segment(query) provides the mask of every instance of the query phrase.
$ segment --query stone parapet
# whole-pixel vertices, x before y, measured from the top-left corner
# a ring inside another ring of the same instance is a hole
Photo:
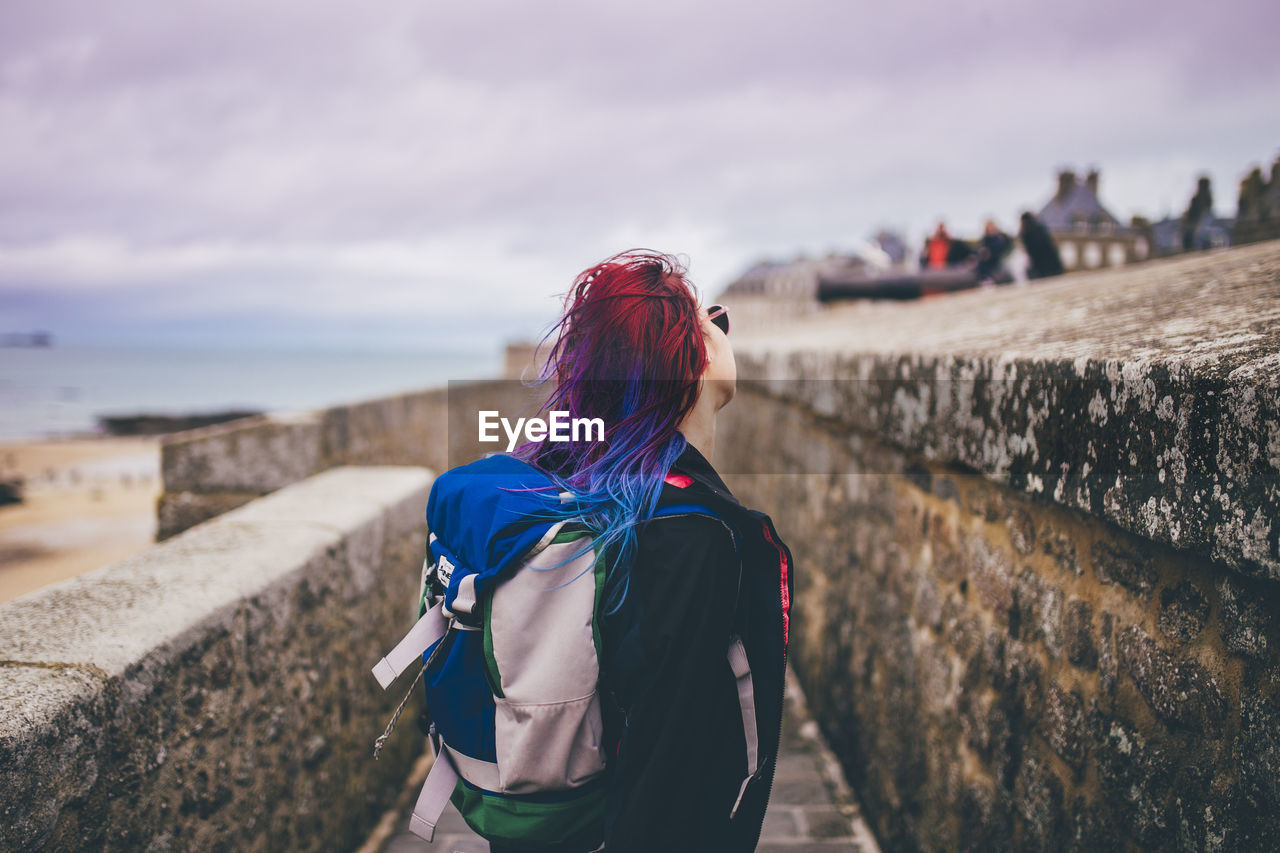
[[[314,413],[294,416],[257,416],[174,434],[165,438],[162,445],[162,468],[166,491],[202,493],[238,493],[264,494],[322,471],[326,460],[321,418]]]
[[[788,402],[746,388],[720,419],[716,461],[739,500],[770,512],[796,558],[790,660],[884,850],[1010,850],[1093,851],[1278,849],[1280,834],[1280,588],[1270,581],[1242,576],[1211,559],[1140,537],[1111,523],[847,430]],[[785,445],[787,471],[759,452]]]
[[[368,670],[413,620],[412,606],[425,537],[423,510],[433,475],[423,468],[340,468],[305,479],[119,563],[18,599],[0,608],[0,850],[353,850],[394,797],[423,743],[413,724],[403,725],[375,764],[370,749],[400,697],[379,691]]]
[[[885,850],[1280,850],[1280,464],[1280,242],[913,304],[844,307],[766,336],[738,341],[739,397],[721,414],[714,462],[739,499],[770,512],[795,555],[792,661],[814,711]]]
[[[494,380],[450,383],[443,387],[350,404],[298,415],[267,415],[181,433],[166,438],[162,447],[162,476],[164,489],[158,504],[158,539],[164,539],[249,500],[338,465],[415,465],[441,471],[497,448],[480,444],[477,439],[477,411],[490,408],[514,416],[532,414],[540,397],[538,390],[516,381]]]
[[[1205,555],[1248,576],[1280,581],[1280,243],[1270,243],[1123,270],[1070,276],[1021,288],[971,292],[913,305],[873,305],[832,310],[823,317],[738,344],[739,371],[746,384],[931,461],[973,470],[1018,490],[1106,519],[1140,536]]]

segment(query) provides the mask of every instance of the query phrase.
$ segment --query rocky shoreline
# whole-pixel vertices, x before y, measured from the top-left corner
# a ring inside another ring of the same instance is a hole
[[[208,426],[262,414],[261,410],[230,410],[228,411],[199,414],[176,415],[141,413],[125,415],[102,415],[98,417],[99,426],[106,435],[121,437],[134,436],[155,436]]]

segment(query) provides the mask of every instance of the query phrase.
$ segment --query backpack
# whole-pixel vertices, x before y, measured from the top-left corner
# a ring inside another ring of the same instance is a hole
[[[554,844],[602,822],[605,803],[606,753],[599,691],[600,617],[607,566],[591,546],[589,529],[582,522],[536,520],[541,501],[534,491],[554,487],[545,474],[513,457],[497,454],[442,474],[433,486],[427,512],[430,534],[421,580],[418,622],[372,672],[384,690],[415,661],[422,661],[417,680],[425,680],[429,738],[436,758],[414,808],[409,829],[429,842],[446,803],[451,800],[469,826],[488,841],[531,846]],[[732,812],[758,769],[758,740],[751,675],[742,641],[734,636],[726,652],[736,680],[748,755],[748,770]],[[694,514],[723,519],[707,506],[684,504],[659,508],[654,518]],[[375,746],[375,758],[413,691],[412,687]]]

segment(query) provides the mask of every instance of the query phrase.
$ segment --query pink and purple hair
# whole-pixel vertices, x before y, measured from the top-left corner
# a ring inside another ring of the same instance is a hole
[[[605,425],[604,441],[532,442],[517,448],[516,455],[546,471],[572,499],[549,508],[554,516],[584,519],[594,534],[593,547],[611,552],[610,573],[621,570],[623,584],[611,598],[625,598],[625,573],[635,553],[637,528],[654,513],[665,476],[687,444],[677,428],[697,402],[700,378],[709,358],[698,315],[698,302],[683,265],[672,256],[645,250],[631,250],[607,259],[580,274],[566,297],[564,314],[542,341],[555,337],[539,380],[556,383],[542,409],[568,411],[572,418],[601,418]]]

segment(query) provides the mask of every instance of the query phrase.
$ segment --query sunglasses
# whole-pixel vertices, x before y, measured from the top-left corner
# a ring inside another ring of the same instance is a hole
[[[707,312],[707,319],[719,328],[726,335],[729,333],[730,325],[727,307],[720,305],[713,305],[708,307]]]

